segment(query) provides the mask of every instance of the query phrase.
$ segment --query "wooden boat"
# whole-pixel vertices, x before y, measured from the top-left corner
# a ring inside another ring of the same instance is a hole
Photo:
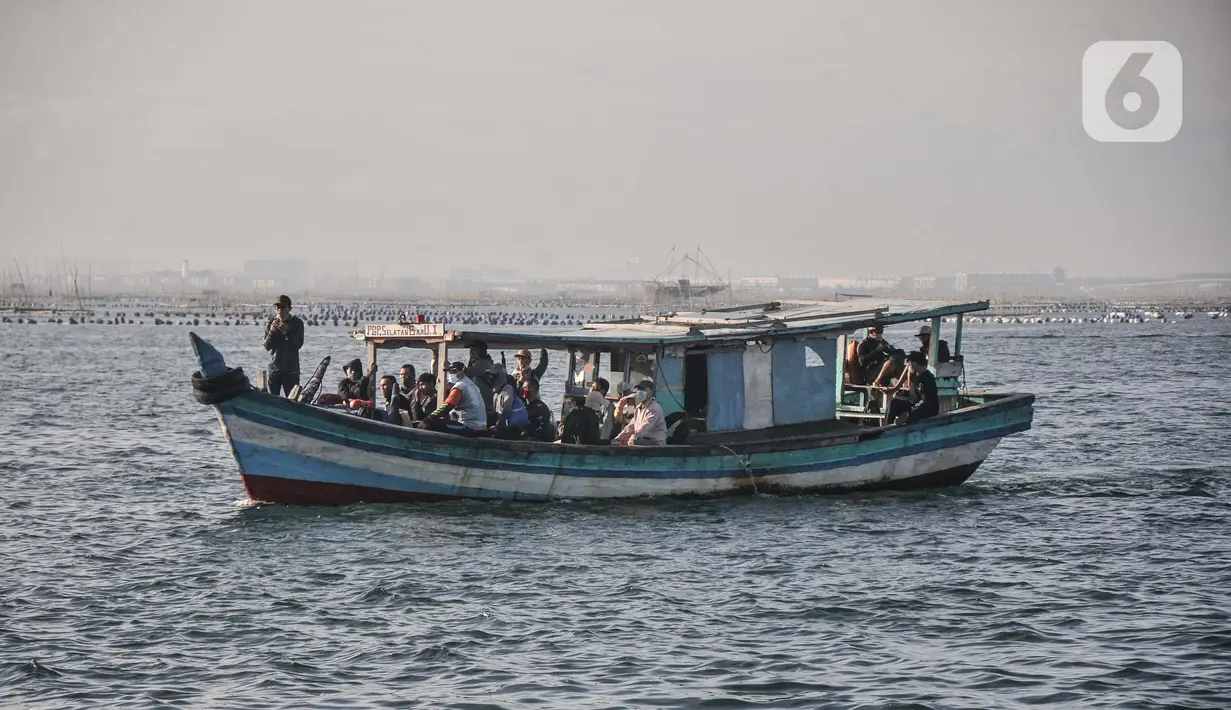
[[[193,379],[200,399],[214,406],[249,496],[256,501],[305,505],[458,499],[556,500],[921,488],[958,485],[970,477],[1004,437],[1031,427],[1033,395],[972,392],[961,387],[962,314],[987,309],[988,303],[903,302],[885,303],[858,300],[785,307],[777,304],[568,327],[509,328],[480,326],[451,329],[438,324],[373,325],[363,331],[371,363],[382,350],[405,347],[433,348],[436,362],[448,362],[448,348],[483,342],[490,347],[545,347],[568,353],[568,380],[563,403],[567,412],[600,373],[625,385],[652,377],[664,412],[686,411],[695,430],[683,444],[660,446],[591,446],[475,438],[397,426],[274,396],[251,387],[241,372],[228,368],[221,353],[193,333],[191,339],[201,370]],[[943,413],[913,424],[896,426],[865,410],[867,391],[846,385],[843,368],[844,341],[861,327],[921,321],[931,322],[933,364],[943,318],[952,316],[954,362],[935,365]]]

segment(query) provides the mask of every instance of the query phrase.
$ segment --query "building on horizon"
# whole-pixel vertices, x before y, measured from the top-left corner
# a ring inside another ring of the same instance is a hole
[[[960,295],[1001,296],[1032,296],[1057,295],[1056,273],[991,273],[966,272],[955,274],[954,290]],[[1057,269],[1060,275],[1064,274],[1062,269]]]

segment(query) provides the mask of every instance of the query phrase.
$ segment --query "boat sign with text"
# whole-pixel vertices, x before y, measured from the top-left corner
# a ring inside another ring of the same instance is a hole
[[[445,332],[444,325],[440,323],[416,323],[412,324],[370,324],[365,327],[364,334],[365,338],[428,338],[443,337]]]

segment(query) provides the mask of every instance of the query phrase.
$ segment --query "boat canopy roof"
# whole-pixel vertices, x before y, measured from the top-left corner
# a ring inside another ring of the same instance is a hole
[[[837,302],[766,303],[729,308],[646,316],[620,321],[597,322],[573,326],[467,326],[379,325],[369,326],[362,332],[364,340],[383,348],[429,346],[443,341],[468,343],[482,342],[490,346],[580,346],[650,348],[658,346],[751,341],[766,337],[799,336],[846,333],[875,324],[888,325],[985,310],[989,307],[988,301],[966,302],[910,300],[884,300],[863,298]]]

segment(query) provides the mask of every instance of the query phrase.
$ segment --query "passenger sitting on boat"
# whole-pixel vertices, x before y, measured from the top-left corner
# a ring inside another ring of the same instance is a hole
[[[597,445],[601,443],[600,435],[601,431],[599,415],[590,405],[590,398],[596,392],[592,392],[587,396],[585,406],[575,406],[563,419],[561,430],[561,441],[564,443],[584,445]]]
[[[921,341],[921,347],[917,352],[921,353],[925,359],[925,365],[930,352],[930,341],[932,333],[931,327],[925,324],[921,327],[915,336]],[[938,341],[937,359],[939,363],[946,363],[952,361],[948,343],[943,339]]]
[[[900,349],[893,349],[884,363],[876,379],[872,381],[871,386],[878,389],[869,390],[868,403],[868,410],[872,412],[880,412],[880,394],[883,390],[891,395],[891,411],[893,398],[899,399],[909,405],[909,396],[907,388],[901,386],[905,380],[906,366],[906,352]]]
[[[936,381],[934,376],[927,368],[927,360],[920,352],[916,351],[908,355],[908,369],[911,386],[911,404],[909,409],[906,413],[898,415],[894,421],[900,424],[910,424],[939,414],[939,405]]]
[[[381,378],[380,387],[383,398],[383,408],[376,411],[376,418],[391,424],[401,426],[405,424],[402,417],[402,412],[409,412],[410,408],[409,400],[399,391],[397,379],[391,375],[386,375]]]
[[[412,422],[416,425],[421,422],[437,409],[436,382],[435,378],[429,371],[419,375],[414,392],[410,399],[410,414]]]
[[[550,407],[539,398],[539,383],[532,379],[527,381],[523,390],[523,395],[527,410],[528,424],[523,436],[527,438],[545,442],[554,442],[557,438],[557,430]]]
[[[514,356],[515,368],[513,375],[517,391],[523,391],[526,379],[533,378],[536,382],[540,381],[548,366],[548,353],[546,348],[540,348],[539,363],[531,369],[530,364],[532,357],[530,350],[521,348]]]
[[[405,364],[400,368],[399,375],[400,379],[398,385],[400,394],[408,398],[412,396],[417,386],[416,370],[412,364]]]
[[[656,401],[654,383],[649,380],[643,380],[636,387],[635,393],[629,396],[637,402],[632,420],[613,441],[613,443],[632,446],[662,446],[666,444],[667,436],[667,428],[663,409]]]
[[[867,337],[858,344],[857,355],[862,381],[866,383],[872,381],[880,371],[892,348],[890,344],[882,338],[882,326],[874,325],[867,328]]]
[[[449,364],[446,370],[454,384],[442,404],[421,422],[421,428],[470,436],[484,436],[487,432],[487,417],[481,395],[477,386],[466,374],[466,366],[459,361]],[[450,419],[451,415],[456,416],[456,420]]]
[[[595,411],[598,416],[600,430],[599,437],[602,442],[609,442],[616,432],[615,405],[607,397],[611,387],[607,379],[599,377],[595,380],[585,400],[585,406]]]
[[[360,359],[356,358],[342,367],[347,376],[338,383],[338,394],[343,400],[358,399],[369,399],[372,395],[372,378],[376,372],[376,364],[372,364],[367,375],[362,375],[362,363]]]
[[[499,438],[519,438],[522,432],[529,424],[525,402],[516,393],[502,365],[496,363],[487,374],[493,391],[493,407],[494,419],[488,421]]]
[[[487,413],[490,418],[493,412],[492,399],[492,391],[489,380],[484,375],[490,370],[494,363],[488,352],[486,344],[481,342],[474,342],[469,349],[469,359],[466,367],[465,374],[478,388]]]

